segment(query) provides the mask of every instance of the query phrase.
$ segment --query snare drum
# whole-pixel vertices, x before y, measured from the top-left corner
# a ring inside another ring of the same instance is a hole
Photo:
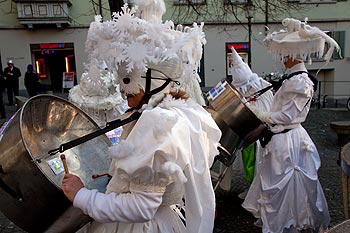
[[[210,107],[214,109],[219,115],[224,122],[240,137],[241,141],[239,148],[243,148],[249,145],[262,137],[266,129],[266,127],[246,105],[243,101],[243,97],[239,91],[225,80],[224,80],[219,83],[206,94]]]

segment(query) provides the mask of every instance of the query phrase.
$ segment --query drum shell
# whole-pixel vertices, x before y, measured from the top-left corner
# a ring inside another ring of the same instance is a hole
[[[65,172],[54,174],[47,162],[59,158],[60,154],[52,156],[46,156],[49,150],[56,148],[61,144],[99,129],[96,123],[86,114],[74,105],[59,97],[47,95],[39,95],[28,100],[20,110],[16,112],[10,120],[5,123],[0,132],[0,211],[19,227],[29,232],[63,232],[57,229],[50,230],[51,226],[60,222],[65,232],[74,232],[91,220],[88,216],[84,215],[81,210],[72,207],[71,203],[64,195],[60,187]],[[69,170],[80,177],[87,188],[95,188],[104,193],[108,181],[106,177],[92,182],[91,175],[95,173],[103,173],[108,171],[110,161],[107,154],[107,149],[110,143],[106,136],[102,135],[65,152]],[[75,222],[60,221],[61,216],[66,217],[68,212],[70,217]],[[66,223],[71,225],[64,227]],[[86,152],[86,157],[82,154]]]
[[[221,131],[222,135],[220,139],[220,143],[221,147],[223,147],[227,153],[225,153],[225,154],[232,157],[235,151],[239,147],[241,140],[239,136],[232,130],[220,116],[216,111],[207,107],[206,110],[209,112]]]
[[[257,140],[262,136],[264,131],[266,127],[246,105],[243,101],[242,102],[243,97],[238,90],[224,80],[220,83],[223,90],[218,95],[213,98],[208,95],[208,100],[209,104],[219,115],[222,119],[242,140],[240,147],[244,147],[249,145]]]

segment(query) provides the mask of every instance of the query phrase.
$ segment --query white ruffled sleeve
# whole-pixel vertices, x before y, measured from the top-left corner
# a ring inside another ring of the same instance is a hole
[[[297,75],[288,80],[285,81],[282,86],[279,95],[276,94],[275,98],[279,98],[278,102],[281,103],[277,110],[272,108],[271,116],[268,123],[275,124],[291,124],[300,123],[304,121],[307,115],[309,109],[309,105],[313,94],[313,85],[306,74],[304,72],[303,74]]]
[[[162,197],[163,193],[159,192],[160,193],[152,192],[152,193],[141,191],[133,190],[133,192],[119,195],[115,193],[106,194],[98,192],[98,190],[89,190],[83,187],[77,194],[74,200],[73,206],[81,209],[85,213],[97,221],[105,223],[112,222],[145,222],[151,220],[155,214],[162,201]]]

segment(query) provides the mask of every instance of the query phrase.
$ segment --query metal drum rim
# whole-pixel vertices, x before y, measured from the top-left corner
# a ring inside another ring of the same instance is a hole
[[[30,150],[24,137],[24,133],[22,128],[23,124],[23,115],[26,108],[30,103],[32,101],[36,99],[43,98],[49,98],[54,100],[58,100],[65,103],[78,109],[80,114],[84,115],[95,127],[96,125],[96,130],[100,129],[99,128],[98,124],[86,113],[81,109],[72,103],[61,97],[53,95],[47,94],[40,94],[33,97],[32,97],[26,101],[19,111],[19,124],[20,134],[22,141],[23,144],[31,160],[40,171],[46,178],[46,179],[50,181],[50,183],[59,189],[61,189],[46,173],[41,167],[35,159],[36,158],[32,155]],[[111,145],[109,140],[106,140],[107,143],[110,143],[107,145]],[[106,139],[108,139],[106,135]]]

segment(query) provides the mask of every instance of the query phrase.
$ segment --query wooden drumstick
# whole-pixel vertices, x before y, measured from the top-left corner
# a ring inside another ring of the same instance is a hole
[[[103,173],[101,174],[94,174],[92,175],[92,179],[96,179],[100,177],[105,176],[112,177],[107,173]]]
[[[67,164],[66,159],[64,154],[61,154],[60,157],[62,161],[64,168],[65,173],[68,174],[69,174],[69,172]]]

